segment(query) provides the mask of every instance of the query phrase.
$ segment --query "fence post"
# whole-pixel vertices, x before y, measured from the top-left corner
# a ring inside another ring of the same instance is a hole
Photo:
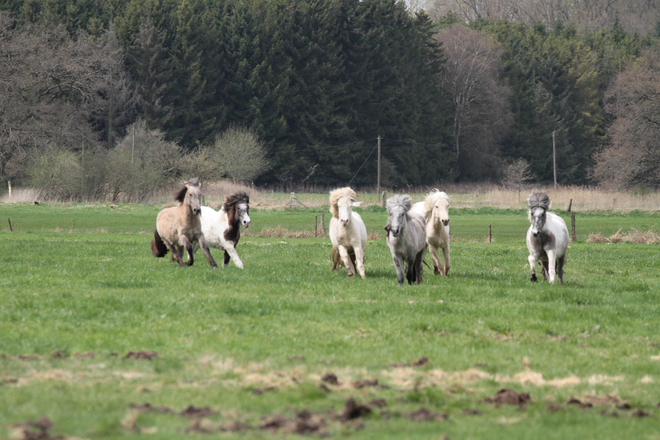
[[[318,234],[318,215],[316,215],[315,218],[315,228],[314,237],[316,238]]]
[[[327,233],[325,225],[324,215],[325,211],[323,209],[321,212],[321,221],[322,231],[324,235],[327,235]]]
[[[568,211],[569,212],[571,212],[572,202],[572,197],[569,202]]]
[[[492,226],[493,225],[489,224],[489,242],[492,242]]]
[[[572,242],[576,242],[575,220],[575,212],[572,212],[571,215],[571,222],[572,238]]]
[[[10,226],[10,232],[13,232],[12,224],[11,223],[10,218],[8,218],[9,228]]]

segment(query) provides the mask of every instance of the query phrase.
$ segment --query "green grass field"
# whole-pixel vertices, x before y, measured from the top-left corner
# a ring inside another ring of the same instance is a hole
[[[153,258],[148,247],[160,206],[118,205],[0,205],[0,437],[27,438],[15,424],[46,416],[54,423],[49,435],[83,438],[297,438],[296,431],[339,438],[370,439],[437,439],[622,438],[660,439],[660,259],[657,245],[585,243],[588,233],[611,234],[632,229],[660,231],[660,216],[653,213],[577,213],[577,240],[569,249],[564,286],[529,282],[524,235],[529,223],[523,211],[451,209],[452,269],[448,278],[435,277],[427,268],[423,285],[399,287],[389,252],[383,239],[368,242],[365,280],[346,278],[345,271],[331,272],[329,239],[258,238],[261,228],[281,226],[291,231],[312,230],[319,210],[251,211],[250,237],[243,238],[237,249],[247,269],[233,267],[212,271],[200,252],[193,268],[180,268],[166,259]],[[383,398],[388,406],[370,405],[371,413],[348,421],[340,420],[348,398],[364,404]],[[531,401],[522,405],[496,405],[486,400],[504,388],[531,395]],[[380,234],[387,217],[381,208],[360,209],[368,229]],[[190,405],[212,411],[195,418],[179,414]],[[158,352],[152,360],[126,358],[130,351]],[[338,384],[322,382],[322,375],[331,372],[338,377]],[[484,242],[491,224],[494,242]],[[309,418],[295,416],[305,409],[314,415]],[[161,411],[133,407],[147,403]],[[429,362],[410,365],[425,356]],[[571,216],[559,211],[569,225]]]

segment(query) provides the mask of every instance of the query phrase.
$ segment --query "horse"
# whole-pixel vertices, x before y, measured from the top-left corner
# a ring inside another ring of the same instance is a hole
[[[178,206],[167,208],[160,211],[157,217],[157,225],[151,245],[152,254],[159,258],[164,257],[168,251],[172,253],[172,260],[177,262],[178,266],[192,266],[194,262],[194,253],[193,246],[197,245],[202,248],[205,256],[213,269],[218,268],[209,250],[202,230],[200,218],[201,206],[200,200],[201,194],[201,184],[196,177],[185,182],[183,187],[176,193],[174,198],[178,202]],[[183,262],[182,257],[184,247],[188,255],[187,263]]]
[[[209,246],[216,248],[224,252],[224,256],[223,267],[227,267],[230,259],[233,259],[235,266],[242,270],[244,266],[236,251],[236,247],[240,238],[240,225],[247,229],[250,225],[251,220],[249,214],[249,197],[247,193],[240,191],[230,196],[225,196],[225,200],[223,205],[220,210],[216,211],[212,208],[207,206],[201,206],[201,224],[203,233]],[[195,252],[199,249],[196,246]]]
[[[329,228],[329,234],[333,247],[331,258],[333,265],[332,270],[336,270],[341,264],[345,267],[349,278],[355,276],[355,267],[362,278],[365,279],[364,256],[367,239],[367,229],[360,215],[352,211],[352,207],[359,207],[362,202],[355,202],[356,194],[349,186],[331,191],[329,198],[331,217]]]
[[[543,277],[551,283],[555,282],[555,274],[563,285],[563,272],[569,240],[568,230],[564,221],[561,217],[547,211],[550,205],[550,198],[545,192],[533,191],[528,198],[528,216],[531,223],[526,236],[526,242],[529,253],[528,261],[530,266],[532,282],[537,282],[535,267],[537,260],[543,267]]]
[[[411,211],[418,213],[424,217],[426,222],[426,242],[428,245],[434,265],[434,274],[439,275],[446,276],[451,267],[450,260],[450,234],[448,209],[449,205],[449,198],[446,193],[436,189],[428,194],[423,202],[416,203],[412,206]],[[444,261],[444,266],[439,255],[438,248],[442,249]]]
[[[397,273],[397,280],[399,285],[403,285],[404,279],[403,264],[406,264],[406,278],[409,284],[422,282],[422,265],[426,244],[426,230],[424,217],[415,212],[411,212],[412,200],[409,195],[395,195],[387,199],[386,205],[389,217],[385,229],[387,233],[386,237]]]

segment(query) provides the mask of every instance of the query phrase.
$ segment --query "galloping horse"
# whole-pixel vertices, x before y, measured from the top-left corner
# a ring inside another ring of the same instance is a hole
[[[436,189],[427,195],[425,201],[416,203],[412,206],[411,211],[419,213],[425,218],[426,224],[426,241],[428,245],[434,265],[434,274],[439,275],[446,276],[451,267],[450,260],[450,240],[449,217],[449,198],[445,192]],[[444,266],[441,260],[438,249],[442,249],[444,260]]]
[[[200,217],[201,207],[200,199],[201,195],[201,185],[197,177],[184,182],[184,187],[175,194],[175,200],[179,202],[178,206],[164,209],[160,211],[157,217],[157,225],[151,245],[152,254],[156,257],[164,257],[168,251],[172,253],[172,260],[177,262],[179,266],[192,266],[194,262],[194,251],[193,246],[197,244],[201,247],[209,263],[214,270],[218,268],[209,250],[202,232]],[[187,263],[183,262],[182,257],[184,247],[188,255]]]
[[[550,205],[550,197],[544,192],[532,192],[528,199],[529,210],[528,214],[531,224],[527,232],[526,241],[529,252],[528,260],[531,272],[531,281],[537,282],[535,265],[538,260],[543,266],[543,275],[550,283],[554,283],[556,274],[563,285],[563,272],[569,240],[568,230],[564,221],[561,217],[547,211]]]
[[[411,212],[412,200],[409,195],[396,195],[387,199],[387,209],[389,216],[388,222],[385,227],[387,234],[387,241],[397,273],[397,280],[399,285],[403,285],[404,279],[403,264],[406,264],[406,278],[409,284],[422,282],[422,265],[426,244],[425,219],[416,212]]]
[[[247,229],[250,225],[251,220],[249,214],[249,197],[247,193],[240,191],[230,196],[225,196],[225,201],[221,209],[217,211],[210,207],[206,206],[201,206],[201,223],[204,236],[209,246],[219,249],[224,251],[224,258],[223,267],[226,267],[231,258],[239,269],[243,269],[244,266],[236,251],[236,247],[240,238],[240,224]],[[196,252],[199,247],[195,247]]]
[[[332,251],[333,271],[342,263],[347,270],[348,277],[354,277],[356,267],[361,277],[365,279],[364,255],[367,239],[367,232],[366,227],[360,215],[352,211],[352,207],[358,207],[362,202],[355,202],[356,193],[349,187],[332,190],[329,200],[331,212],[333,216],[330,221],[329,234],[333,247]]]

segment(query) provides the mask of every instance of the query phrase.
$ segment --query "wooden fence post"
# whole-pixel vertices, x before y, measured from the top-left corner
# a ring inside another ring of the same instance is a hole
[[[492,226],[493,225],[489,224],[489,242],[492,242]]]
[[[315,218],[315,228],[314,237],[316,238],[318,235],[318,215],[316,215]]]
[[[324,216],[325,211],[323,209],[321,212],[321,223],[322,231],[324,235],[328,235],[327,234],[325,223]]]
[[[572,202],[572,197],[569,202],[568,211],[569,212],[571,212]]]
[[[571,215],[571,224],[572,238],[572,242],[576,242],[575,220],[575,212],[572,212]]]
[[[10,218],[8,218],[9,228],[10,226],[10,232],[13,232],[12,224],[11,223]]]

